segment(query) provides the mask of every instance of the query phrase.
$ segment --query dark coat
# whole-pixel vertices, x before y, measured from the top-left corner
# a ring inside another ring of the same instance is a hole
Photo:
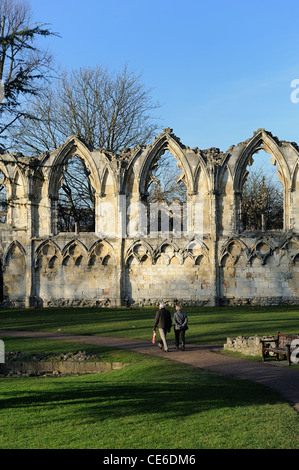
[[[174,313],[173,322],[174,320],[174,326],[175,330],[184,330],[188,329],[187,326],[188,322],[188,318],[186,314],[186,313],[181,310],[179,310]]]
[[[162,308],[157,311],[154,324],[154,328],[153,329],[155,330],[157,326],[162,329],[169,332],[171,328],[172,322],[171,315],[169,311],[164,308]]]

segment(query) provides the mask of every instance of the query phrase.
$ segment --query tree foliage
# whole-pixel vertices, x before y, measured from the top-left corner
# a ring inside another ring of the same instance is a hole
[[[244,183],[242,197],[242,224],[244,230],[279,230],[283,228],[283,196],[282,185],[279,183],[274,181],[273,177],[265,175],[261,170],[252,170],[248,175],[246,182]]]
[[[36,46],[36,39],[40,36],[44,37],[55,34],[50,31],[44,24],[31,24],[30,19],[30,9],[28,3],[24,1],[10,0],[0,0],[0,79],[4,89],[5,99],[0,104],[0,136],[2,140],[2,147],[4,144],[5,132],[21,117],[31,118],[32,117],[24,108],[23,97],[30,95],[37,95],[40,81],[46,77],[51,61],[51,57],[47,52],[43,51]]]

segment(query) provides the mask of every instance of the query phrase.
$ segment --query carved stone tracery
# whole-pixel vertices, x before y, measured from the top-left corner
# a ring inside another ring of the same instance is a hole
[[[0,224],[1,242],[0,250],[4,290],[1,297],[9,305],[74,305],[82,302],[94,305],[154,304],[163,299],[172,302],[180,300],[191,305],[249,303],[299,303],[299,147],[294,143],[282,141],[264,129],[259,129],[247,140],[231,147],[225,152],[215,147],[208,149],[191,148],[183,144],[170,128],[165,128],[151,144],[123,150],[117,156],[102,149],[91,149],[76,136],[72,136],[56,150],[31,159],[20,154],[0,153],[1,182],[7,193],[7,219]],[[271,163],[277,166],[277,173],[283,185],[284,197],[284,225],[281,231],[243,231],[241,224],[240,202],[248,165],[252,163],[255,153],[262,149],[271,155]],[[179,206],[187,215],[184,230],[170,230],[165,234],[159,228],[151,234],[144,225],[147,215],[147,191],[155,165],[159,165],[159,159],[167,150],[173,155],[181,172],[176,183],[184,182],[188,200]],[[83,159],[89,171],[89,176],[95,191],[95,231],[90,233],[61,233],[57,232],[56,205],[64,167],[74,155]],[[14,292],[13,288],[14,280],[26,278],[25,282]]]

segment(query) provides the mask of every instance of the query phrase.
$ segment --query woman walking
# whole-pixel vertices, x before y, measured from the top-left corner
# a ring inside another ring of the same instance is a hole
[[[176,344],[176,349],[179,349],[179,345],[181,342],[181,350],[185,350],[185,333],[188,328],[187,323],[188,325],[188,318],[185,312],[183,312],[180,305],[176,305],[176,311],[173,316],[174,328]]]

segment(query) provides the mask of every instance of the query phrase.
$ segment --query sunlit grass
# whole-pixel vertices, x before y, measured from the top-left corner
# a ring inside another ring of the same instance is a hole
[[[0,378],[0,448],[23,449],[27,448],[84,449],[90,448],[113,449],[250,449],[270,448],[298,449],[298,413],[275,392],[254,383],[226,377],[204,371],[157,357],[146,356],[128,351],[78,343],[39,339],[4,337],[6,351],[20,351],[27,354],[83,351],[99,354],[103,361],[119,361],[128,364],[123,369],[96,375],[59,377]],[[58,309],[1,310],[0,315],[0,329],[54,332],[134,338],[151,340],[155,309]],[[189,326],[187,341],[200,344],[222,344],[230,336],[264,334],[273,334],[278,332],[299,333],[299,307],[239,308],[188,308]],[[169,336],[170,340],[174,338],[172,331]]]
[[[108,309],[78,308],[68,309],[54,308],[52,309],[29,309],[17,310],[9,309],[0,311],[0,329],[6,329],[34,331],[43,331],[90,335],[97,335],[132,338],[147,340],[151,340],[152,330],[156,309],[152,308],[128,309]],[[185,308],[189,318],[189,329],[187,333],[187,342],[199,344],[220,344],[225,342],[227,337],[257,335],[274,334],[278,331],[295,334],[299,333],[299,308],[295,306],[288,306],[280,307],[238,307],[212,308],[204,307]],[[172,314],[174,309],[170,308]]]
[[[27,449],[90,449],[94,448],[111,449],[170,449],[265,448],[298,448],[298,420],[296,412],[274,392],[256,384],[236,379],[231,379],[164,359],[118,350],[116,359],[131,363],[121,370],[84,376],[24,378],[0,378],[0,448]],[[79,344],[45,340],[37,342],[33,339],[7,338],[8,350],[21,350],[27,353],[42,351],[47,352],[76,351]],[[84,351],[101,353],[105,359],[115,360],[114,350],[84,344]]]

